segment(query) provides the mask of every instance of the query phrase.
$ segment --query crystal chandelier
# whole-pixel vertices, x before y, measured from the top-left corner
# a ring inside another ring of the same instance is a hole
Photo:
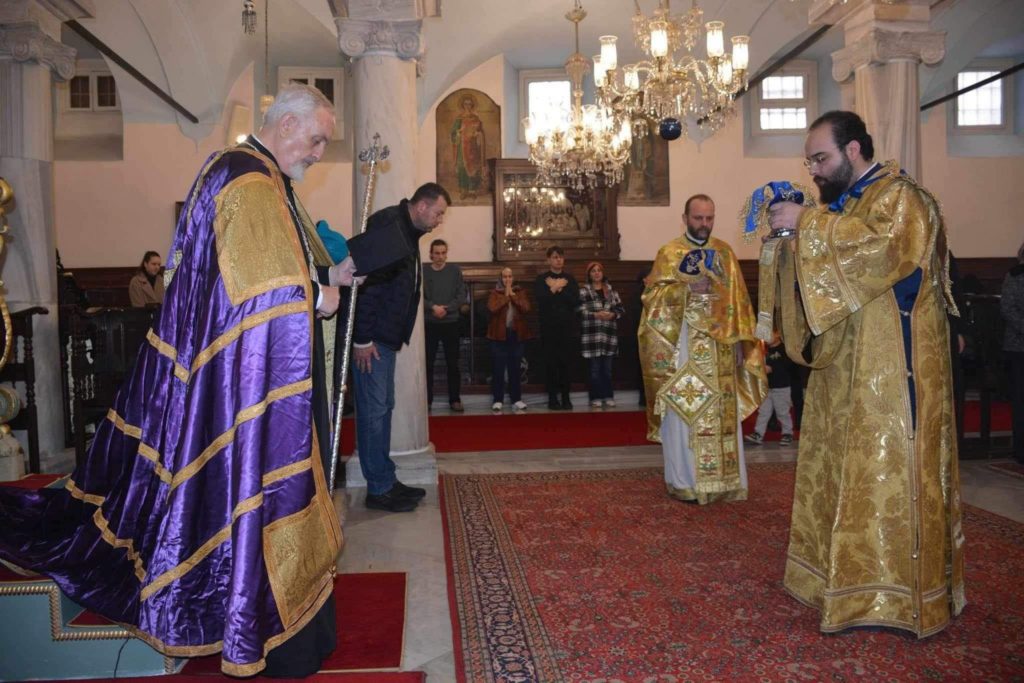
[[[632,18],[634,41],[650,59],[618,68],[616,36],[601,36],[601,53],[593,58],[598,102],[610,108],[618,115],[637,118],[644,117],[661,122],[661,135],[670,140],[688,132],[688,122],[695,122],[701,129],[715,131],[734,110],[734,98],[747,84],[749,36],[736,36],[731,39],[732,55],[725,54],[724,23],[720,21],[703,22],[703,12],[694,0],[690,10],[683,14],[672,14],[669,0],[661,0],[651,17],[645,16],[635,0],[636,12]],[[706,36],[706,59],[701,59],[693,53],[703,32]]]
[[[573,203],[567,196],[565,188],[554,188],[535,185],[530,177],[518,176],[511,180],[512,184],[503,190],[501,199],[504,204],[505,225],[503,227],[503,238],[507,248],[514,252],[521,252],[524,248],[543,249],[546,236],[553,233],[574,232],[575,220]]]
[[[569,110],[549,110],[524,119],[525,136],[529,149],[529,158],[539,169],[539,181],[546,183],[564,182],[574,189],[616,184],[622,181],[624,164],[628,162],[632,138],[629,116],[619,116],[606,106],[595,104],[582,105],[582,79],[589,69],[589,61],[579,52],[579,23],[587,16],[579,0],[574,0],[574,7],[565,16],[574,26],[576,49],[564,66],[572,84],[572,104]]]

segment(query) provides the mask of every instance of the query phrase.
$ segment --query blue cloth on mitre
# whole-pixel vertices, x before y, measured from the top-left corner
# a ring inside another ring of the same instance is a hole
[[[752,238],[765,217],[768,207],[782,201],[791,201],[801,205],[805,205],[805,195],[803,191],[787,181],[773,181],[756,189],[747,203],[743,215],[743,230],[745,238]]]
[[[321,220],[316,223],[316,231],[334,263],[339,263],[349,255],[349,251],[346,238],[341,234],[331,229],[326,220]]]

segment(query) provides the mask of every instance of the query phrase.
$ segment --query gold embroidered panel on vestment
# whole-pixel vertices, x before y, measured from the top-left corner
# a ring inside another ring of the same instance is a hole
[[[310,275],[301,255],[301,249],[285,199],[267,176],[259,173],[248,173],[231,182],[217,195],[214,228],[217,244],[218,263],[227,293],[233,305],[238,305],[248,299],[271,290],[290,285],[308,286]]]
[[[318,587],[334,565],[337,546],[329,541],[333,535],[325,525],[315,496],[310,505],[299,512],[273,522],[264,529],[264,554],[269,580],[282,624],[287,627],[296,621],[309,607],[310,600],[315,598]]]

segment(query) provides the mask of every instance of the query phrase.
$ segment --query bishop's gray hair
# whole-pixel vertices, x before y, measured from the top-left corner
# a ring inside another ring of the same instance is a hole
[[[280,88],[272,104],[264,114],[263,126],[269,126],[274,125],[286,115],[290,113],[302,118],[309,118],[317,108],[325,108],[334,114],[334,105],[316,88],[300,83],[289,83]]]

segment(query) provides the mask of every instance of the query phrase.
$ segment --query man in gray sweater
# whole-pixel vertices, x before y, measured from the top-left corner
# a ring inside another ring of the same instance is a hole
[[[428,410],[433,401],[434,365],[438,344],[442,344],[446,363],[449,404],[452,412],[464,412],[460,396],[460,375],[458,363],[459,329],[458,320],[460,306],[466,302],[466,289],[461,270],[456,264],[447,264],[448,246],[444,240],[436,239],[430,245],[431,266],[423,270],[426,354]]]

